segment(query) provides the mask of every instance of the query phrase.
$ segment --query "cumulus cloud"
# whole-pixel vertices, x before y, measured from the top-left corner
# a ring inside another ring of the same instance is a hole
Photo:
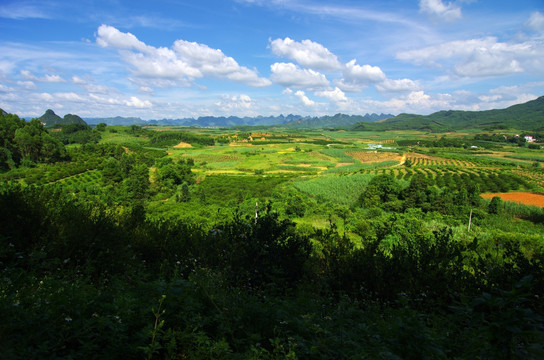
[[[415,91],[419,88],[417,84],[413,80],[407,79],[402,79],[394,80],[390,79],[386,79],[381,83],[375,86],[380,91],[398,92],[409,91]]]
[[[338,82],[337,84],[342,90],[350,92],[358,92],[370,85],[384,81],[386,77],[382,70],[377,66],[373,66],[366,64],[361,66],[357,64],[355,59],[346,64],[343,71],[343,79]]]
[[[319,89],[328,88],[329,82],[323,74],[310,69],[302,69],[292,63],[275,63],[271,65],[271,77],[272,81],[280,85],[299,89],[303,88],[308,89]]]
[[[498,76],[507,75],[524,71],[540,71],[544,66],[544,47],[542,43],[536,40],[519,43],[512,43],[498,42],[496,37],[487,37],[487,38],[453,41],[420,49],[401,52],[397,54],[397,58],[415,63],[441,67],[450,66],[453,73],[458,76],[467,77]]]
[[[254,102],[251,97],[245,94],[240,94],[239,96],[233,95],[235,96],[223,95],[219,101],[214,104],[224,112],[241,111],[246,111],[251,109]]]
[[[345,94],[342,90],[337,87],[336,86],[334,90],[316,91],[314,94],[317,96],[324,97],[329,99],[336,103],[349,101],[348,100]]]
[[[142,100],[134,96],[131,96],[130,99],[125,101],[125,104],[130,107],[143,108],[148,108],[152,107],[152,103],[148,100]]]
[[[176,40],[171,48],[149,46],[130,33],[124,33],[111,26],[102,25],[98,28],[96,41],[99,46],[115,48],[119,51],[123,59],[133,67],[133,73],[138,77],[189,81],[206,76],[210,76],[227,79],[256,87],[263,87],[271,84],[270,80],[259,77],[257,71],[240,65],[231,57],[226,56],[221,50],[211,48],[204,44],[182,40]]]
[[[113,47],[117,49],[121,49],[130,50],[134,49],[143,52],[151,51],[154,49],[152,47],[148,47],[145,43],[137,39],[137,37],[130,33],[124,33],[120,31],[114,27],[106,25],[101,25],[97,31],[97,37],[96,41],[99,46],[104,47]]]
[[[335,55],[322,45],[307,39],[300,42],[297,42],[287,37],[284,39],[277,39],[270,42],[270,47],[273,53],[279,56],[285,57],[295,61],[305,67],[323,70],[339,70],[342,66]]]
[[[305,94],[304,91],[298,90],[299,91],[295,92],[295,96],[306,106],[312,107],[316,105],[316,103],[308,98]]]
[[[352,60],[346,64],[344,73],[344,77],[349,80],[353,80],[357,82],[369,83],[373,83],[385,80],[385,75],[382,71],[378,66],[374,66],[366,65],[361,66],[356,64],[356,60]]]
[[[429,15],[434,16],[446,21],[450,22],[454,21],[458,19],[462,16],[460,8],[451,3],[444,4],[441,0],[420,0],[419,4],[420,12],[425,13]]]

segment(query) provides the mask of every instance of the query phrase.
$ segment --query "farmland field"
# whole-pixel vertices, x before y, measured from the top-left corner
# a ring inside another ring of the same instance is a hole
[[[490,199],[496,196],[500,197],[502,200],[515,202],[527,205],[532,205],[542,207],[544,207],[544,194],[538,194],[526,192],[512,192],[510,193],[499,193],[483,194],[482,197],[485,198]]]

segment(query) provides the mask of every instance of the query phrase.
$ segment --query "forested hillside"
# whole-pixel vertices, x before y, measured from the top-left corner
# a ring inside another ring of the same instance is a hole
[[[514,105],[505,109],[501,109],[482,111],[440,111],[426,116],[411,114],[400,114],[384,121],[378,124],[361,124],[355,127],[355,129],[362,130],[419,130],[441,132],[478,127],[484,129],[504,129],[513,128],[523,130],[534,130],[541,131],[544,127],[544,95],[536,99],[523,104]]]

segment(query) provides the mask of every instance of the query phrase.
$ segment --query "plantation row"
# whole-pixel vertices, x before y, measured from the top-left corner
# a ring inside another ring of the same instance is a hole
[[[489,169],[474,169],[474,171],[466,172],[459,169],[447,169],[450,171],[444,171],[425,169],[384,169],[380,170],[370,170],[366,173],[373,174],[384,174],[394,176],[396,179],[409,181],[414,175],[418,174],[424,176],[430,185],[435,185],[439,187],[454,187],[472,184],[477,184],[482,192],[505,192],[513,190],[527,189],[530,190],[535,186],[519,175],[504,171]]]
[[[477,165],[471,161],[467,161],[455,159],[436,158],[432,158],[412,157],[410,156],[405,159],[410,162],[412,166],[445,166],[450,165],[462,167],[476,167]]]

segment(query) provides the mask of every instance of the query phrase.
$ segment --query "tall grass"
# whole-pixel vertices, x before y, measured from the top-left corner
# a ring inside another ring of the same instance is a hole
[[[350,165],[341,166],[329,169],[324,172],[329,174],[340,173],[351,173],[358,172],[364,170],[373,170],[381,168],[393,166],[398,164],[398,161],[384,161],[380,162],[365,164],[358,163]]]
[[[515,202],[509,201],[501,201],[501,210],[507,214],[516,217],[528,220],[535,222],[544,223],[544,208],[538,206],[530,205],[526,205]]]
[[[366,186],[374,176],[370,174],[353,174],[355,175],[343,176],[325,176],[305,181],[298,181],[294,183],[295,188],[308,194],[313,197],[348,205],[354,204],[358,199]]]

